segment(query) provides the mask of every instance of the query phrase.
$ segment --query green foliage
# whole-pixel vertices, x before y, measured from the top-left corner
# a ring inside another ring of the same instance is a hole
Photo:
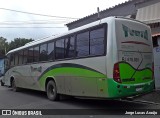
[[[2,37],[0,37],[0,56],[6,55],[5,54],[7,51],[8,47],[8,43],[6,38]]]
[[[9,51],[16,48],[23,46],[27,43],[33,41],[33,39],[17,38],[14,39],[14,40],[9,43],[9,46],[8,51]]]
[[[16,38],[12,41],[11,42],[7,42],[7,39],[3,37],[0,37],[0,57],[5,55],[7,52],[11,50],[25,45],[25,44],[29,42],[34,41],[33,39],[20,38]]]

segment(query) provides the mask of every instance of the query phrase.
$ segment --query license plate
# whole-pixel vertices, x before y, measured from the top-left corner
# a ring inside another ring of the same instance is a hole
[[[142,91],[142,88],[136,88],[136,90],[137,92]]]

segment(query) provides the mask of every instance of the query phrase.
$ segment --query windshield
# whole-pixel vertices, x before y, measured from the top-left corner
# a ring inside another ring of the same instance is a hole
[[[116,21],[116,36],[117,42],[118,56],[118,60],[120,61],[124,61],[128,63],[133,67],[137,69],[152,68],[152,45],[150,28],[144,24],[135,21],[123,19],[119,19],[117,20]]]

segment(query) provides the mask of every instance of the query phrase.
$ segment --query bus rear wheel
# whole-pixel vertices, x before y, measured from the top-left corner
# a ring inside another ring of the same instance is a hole
[[[17,86],[16,85],[14,78],[11,83],[12,90],[15,92],[17,92],[19,90]]]
[[[47,85],[47,91],[46,89],[48,99],[52,101],[57,101],[61,98],[59,98],[59,94],[57,92],[57,88],[55,82],[52,80],[50,80]]]

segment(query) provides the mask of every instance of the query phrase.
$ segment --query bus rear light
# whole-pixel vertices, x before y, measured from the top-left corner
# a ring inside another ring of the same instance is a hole
[[[120,63],[115,63],[117,64],[114,64],[113,77],[113,78],[116,82],[121,83],[120,75],[119,64]]]

